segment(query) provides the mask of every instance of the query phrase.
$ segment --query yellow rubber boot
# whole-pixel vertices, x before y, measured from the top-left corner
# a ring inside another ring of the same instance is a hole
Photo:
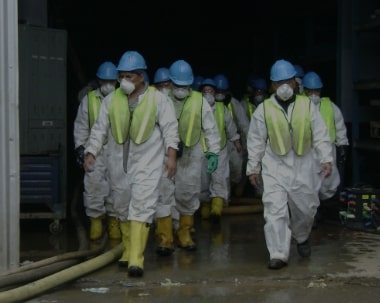
[[[220,197],[213,197],[211,201],[211,205],[210,216],[211,221],[215,223],[219,223],[222,213],[224,203],[224,199]]]
[[[108,235],[110,239],[115,240],[119,240],[121,239],[121,235],[120,226],[119,222],[117,218],[112,216],[108,216]]]
[[[149,224],[142,222],[134,221],[130,221],[129,247],[129,254],[128,277],[139,277],[143,276],[144,270],[144,255],[146,244],[148,239],[149,231]]]
[[[128,221],[124,222],[120,222],[119,226],[120,226],[121,235],[123,247],[123,252],[121,257],[118,261],[118,265],[121,267],[128,267],[129,255],[129,238],[130,226],[130,222]]]
[[[204,219],[209,219],[210,216],[211,204],[210,202],[202,202],[201,205],[201,218]]]
[[[94,241],[99,239],[102,237],[103,231],[103,216],[95,218],[90,217],[90,240]]]
[[[171,215],[166,217],[161,218],[157,218],[157,222],[156,235],[159,244],[156,251],[158,255],[163,256],[168,256],[172,254],[174,250],[173,239],[172,217]]]
[[[179,223],[179,227],[177,231],[178,243],[179,241],[178,246],[188,251],[194,251],[196,250],[196,246],[191,237],[191,229],[193,228],[194,218],[192,215],[180,215]]]

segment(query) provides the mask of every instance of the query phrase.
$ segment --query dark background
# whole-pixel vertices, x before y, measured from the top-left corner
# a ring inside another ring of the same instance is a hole
[[[213,76],[217,73],[225,73],[229,79],[231,88],[238,97],[245,92],[247,78],[253,73],[268,78],[270,67],[275,60],[283,58],[300,65],[306,70],[315,70],[321,74],[329,94],[334,96],[335,80],[337,12],[337,1],[323,1],[311,4],[306,1],[272,1],[249,1],[237,0],[224,4],[212,1],[95,1],[59,0],[61,1],[49,1],[49,27],[67,29],[69,41],[68,63],[69,89],[76,91],[95,75],[97,67],[104,61],[111,61],[116,64],[123,53],[128,50],[137,50],[145,57],[148,67],[148,74],[151,80],[157,67],[168,66],[177,59],[184,59],[192,65],[194,74],[206,77]]]
[[[319,73],[324,83],[324,93],[335,100],[336,92],[336,72],[338,9],[337,0],[314,3],[299,0],[287,1],[266,0],[262,1],[234,0],[225,4],[215,1],[131,1],[119,0],[97,1],[59,0],[48,0],[48,27],[67,30],[68,41],[67,57],[68,139],[68,171],[70,183],[81,178],[75,163],[75,156],[73,152],[72,128],[79,103],[77,97],[78,91],[94,78],[98,66],[105,61],[112,61],[117,65],[122,54],[128,50],[136,50],[144,56],[148,67],[148,74],[151,80],[157,68],[164,66],[169,67],[175,60],[184,59],[191,64],[194,74],[209,78],[220,72],[228,77],[233,94],[240,100],[246,90],[248,76],[254,74],[269,79],[270,66],[278,59],[286,59],[295,64],[300,64],[306,71],[313,70]]]

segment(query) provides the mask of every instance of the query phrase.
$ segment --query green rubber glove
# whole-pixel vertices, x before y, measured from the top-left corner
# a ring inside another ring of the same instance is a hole
[[[217,169],[218,165],[218,155],[215,155],[217,154],[211,152],[207,152],[206,155],[207,160],[208,158],[208,163],[206,172],[209,174],[211,174]]]

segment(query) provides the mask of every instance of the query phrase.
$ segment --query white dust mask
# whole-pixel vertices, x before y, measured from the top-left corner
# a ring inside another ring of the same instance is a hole
[[[313,94],[309,96],[309,99],[315,104],[319,104],[320,100],[320,96]]]
[[[203,96],[211,106],[215,103],[215,97],[210,93],[205,93]]]
[[[217,101],[221,101],[225,99],[225,95],[221,93],[217,93],[215,96],[215,100]]]
[[[105,96],[107,96],[107,95],[115,90],[115,86],[114,85],[110,83],[105,83],[107,84],[103,84],[100,88],[101,93]]]
[[[169,94],[171,90],[170,88],[164,87],[165,88],[161,88],[160,90],[163,94],[168,95],[169,95]]]
[[[254,102],[257,104],[261,103],[264,99],[264,95],[257,95],[255,96],[254,97]]]
[[[120,87],[123,92],[128,95],[132,93],[135,89],[135,85],[131,82],[125,79],[122,79],[121,84],[120,82]]]
[[[189,92],[190,93],[188,89],[186,88],[174,88],[173,91],[173,95],[179,100],[181,100],[189,96]]]
[[[283,101],[286,101],[290,99],[293,95],[293,90],[291,86],[289,84],[285,83],[278,87],[276,91],[276,95]]]

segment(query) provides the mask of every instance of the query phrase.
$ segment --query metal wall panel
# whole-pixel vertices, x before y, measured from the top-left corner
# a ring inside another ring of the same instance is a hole
[[[0,271],[19,267],[20,234],[19,225],[19,184],[20,180],[19,167],[19,124],[18,107],[19,103],[18,94],[18,75],[19,71],[18,67],[17,12],[17,1],[11,0],[0,1]]]

